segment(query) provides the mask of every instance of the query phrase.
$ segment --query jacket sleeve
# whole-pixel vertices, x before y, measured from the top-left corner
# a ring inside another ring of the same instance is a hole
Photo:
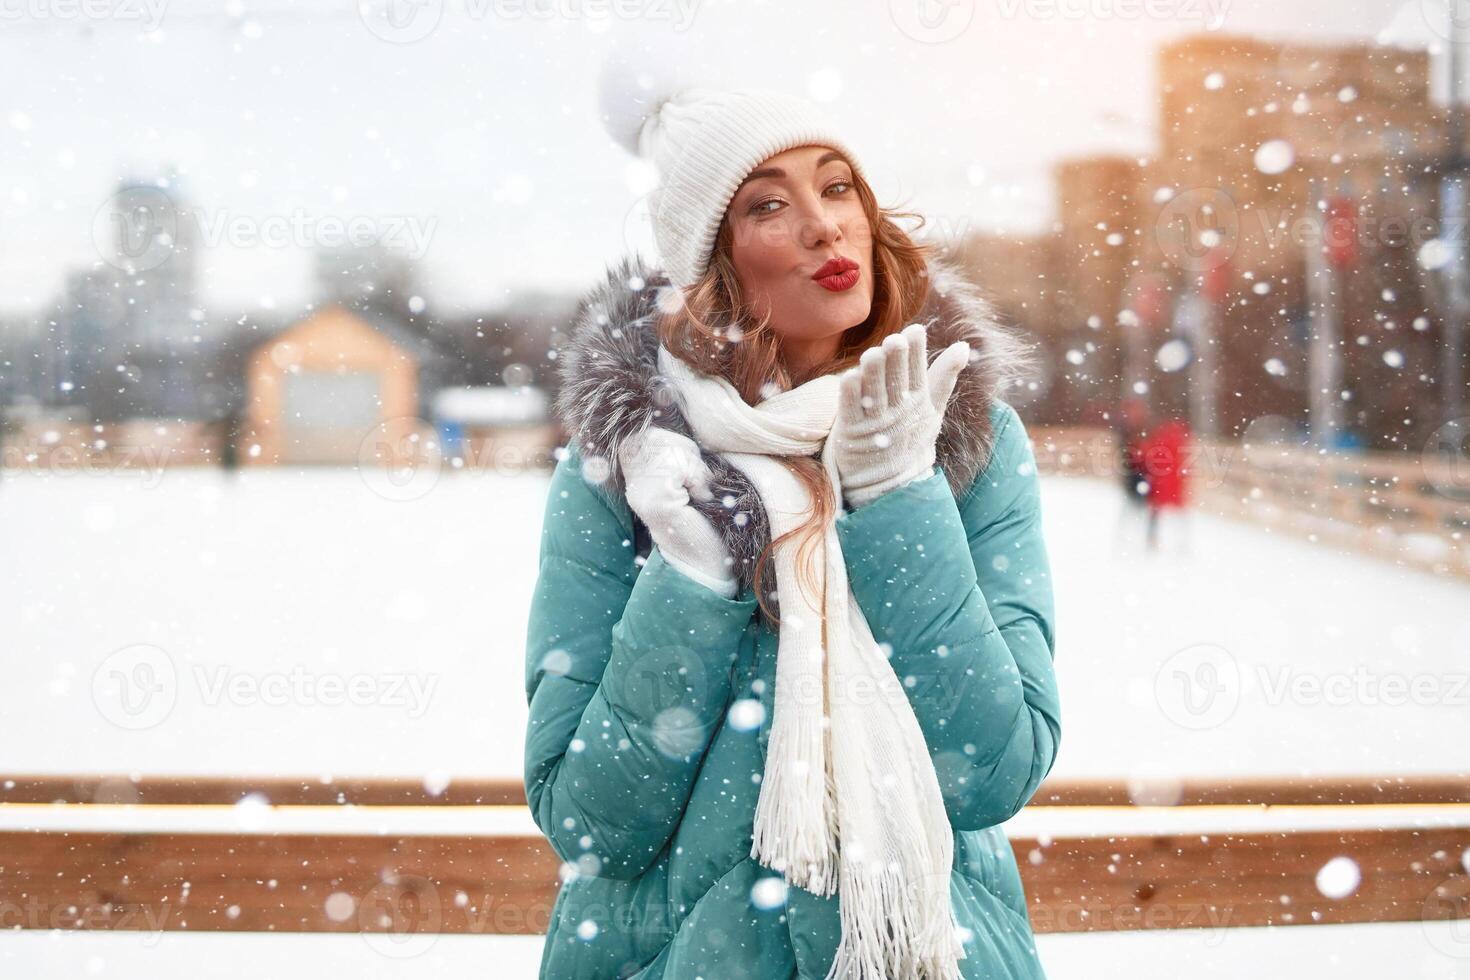
[[[526,685],[529,708],[524,777],[529,810],[557,854],[589,874],[609,878],[636,878],[652,864],[677,827],[703,756],[728,704],[739,641],[756,608],[755,599],[728,599],[684,576],[654,548],[640,571],[633,546],[633,518],[626,502],[585,480],[575,443],[554,469],[545,510],[539,564],[527,630]]]
[[[891,664],[905,686],[931,752],[952,825],[957,830],[976,830],[1006,821],[1028,802],[1055,761],[1060,735],[1059,699],[1054,669],[1053,598],[1048,559],[1042,535],[1038,476],[1024,425],[1011,407],[999,402],[991,460],[961,501],[956,501],[941,468],[839,518],[839,533],[854,593],[878,641],[891,647]]]

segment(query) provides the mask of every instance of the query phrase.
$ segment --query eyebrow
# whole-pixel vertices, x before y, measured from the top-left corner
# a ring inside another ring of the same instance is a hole
[[[787,176],[786,171],[778,167],[770,167],[755,170],[748,174],[736,190],[737,194],[748,182],[756,179],[769,177],[774,178],[783,178]],[[820,168],[833,160],[847,162],[845,157],[838,151],[828,151],[817,160],[816,167]]]

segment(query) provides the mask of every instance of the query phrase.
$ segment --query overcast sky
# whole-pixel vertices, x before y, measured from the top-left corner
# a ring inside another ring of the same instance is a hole
[[[309,246],[345,233],[348,224],[421,254],[425,298],[442,309],[491,304],[519,288],[581,289],[618,255],[649,240],[636,206],[645,175],[609,137],[598,119],[597,76],[609,53],[655,45],[658,58],[712,83],[785,89],[821,101],[860,153],[884,204],[906,204],[949,232],[969,228],[1040,229],[1053,218],[1049,167],[1058,158],[1107,149],[1146,152],[1152,147],[1154,54],[1163,40],[1205,30],[1318,40],[1359,38],[1427,48],[1440,40],[1428,24],[1445,0],[883,0],[772,3],[687,0],[400,0],[387,18],[383,0],[312,0],[303,3],[178,0],[0,0],[0,310],[32,310],[56,294],[66,268],[97,262],[97,222],[122,174],[151,179],[171,164],[183,174],[181,193],[203,238],[202,298],[215,311],[297,307],[310,297]]]

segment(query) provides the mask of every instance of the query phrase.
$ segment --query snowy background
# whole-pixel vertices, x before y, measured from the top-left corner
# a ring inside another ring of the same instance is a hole
[[[129,772],[423,777],[432,784],[456,777],[519,777],[526,710],[521,657],[547,477],[444,471],[430,484],[396,493],[345,468],[243,470],[232,480],[213,470],[182,468],[144,473],[5,474],[0,480],[0,534],[8,556],[0,581],[0,621],[6,623],[7,702],[0,716],[0,772]],[[1470,739],[1470,585],[1196,513],[1190,525],[1165,523],[1162,550],[1147,553],[1111,482],[1047,477],[1043,482],[1044,525],[1055,580],[1058,671],[1065,725],[1054,777],[1081,777],[1465,773]]]
[[[596,79],[605,58],[647,44],[646,60],[678,64],[724,85],[758,80],[821,102],[856,148],[885,203],[902,202],[926,214],[933,229],[1036,231],[1055,217],[1050,169],[1058,158],[1108,151],[1143,154],[1155,147],[1155,58],[1160,43],[1201,31],[1315,40],[1365,39],[1418,48],[1441,46],[1447,0],[969,0],[927,5],[886,0],[755,2],[748,0],[427,0],[391,4],[406,30],[384,30],[385,0],[88,0],[87,5],[9,0],[0,29],[0,311],[28,311],[59,291],[66,267],[98,261],[94,221],[123,175],[153,179],[171,162],[181,169],[180,199],[198,210],[213,242],[199,285],[210,307],[296,309],[311,296],[310,251],[332,234],[329,222],[366,218],[387,235],[386,215],[415,223],[402,237],[423,258],[425,290],[442,312],[486,306],[518,288],[581,289],[611,256],[648,239],[634,212],[648,180],[605,134],[597,116]],[[919,14],[943,24],[949,35],[926,30]]]
[[[540,958],[542,937],[480,937],[439,934],[423,945],[414,937],[414,956],[395,955],[392,936],[276,935],[78,933],[63,936],[25,931],[0,940],[0,964],[7,976],[79,978],[102,975],[123,980],[153,980],[158,977],[188,977],[193,980],[340,975],[367,980],[489,976],[499,978],[535,977]],[[1384,924],[1273,929],[1179,930],[1100,934],[1059,934],[1038,936],[1038,949],[1050,980],[1255,980],[1265,977],[1326,977],[1376,980],[1454,980],[1470,976],[1470,960],[1443,955],[1441,947],[1464,949],[1465,938],[1454,934],[1456,923],[1392,923]]]

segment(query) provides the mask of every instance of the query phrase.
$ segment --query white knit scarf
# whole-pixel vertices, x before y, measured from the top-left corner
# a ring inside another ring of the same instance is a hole
[[[818,592],[810,594],[798,578],[795,539],[773,548],[780,616],[773,719],[755,818],[752,856],[796,885],[823,896],[839,890],[842,938],[827,980],[954,980],[964,955],[949,899],[953,840],[936,773],[909,699],[851,592],[834,520],[825,527],[825,545],[813,570]],[[660,345],[659,371],[673,382],[696,441],[747,474],[768,515],[772,541],[810,518],[811,497],[778,457],[812,455],[819,451],[832,489],[840,486],[830,433],[838,408],[840,378],[827,375],[749,406],[726,379],[699,374]],[[823,657],[824,620],[828,655]]]

